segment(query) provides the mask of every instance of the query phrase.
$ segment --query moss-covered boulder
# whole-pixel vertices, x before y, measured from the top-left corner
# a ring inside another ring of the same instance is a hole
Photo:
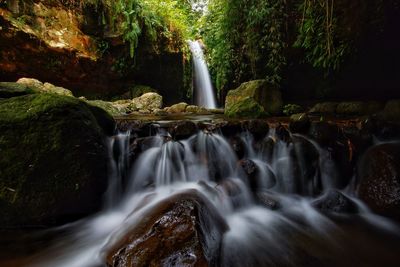
[[[147,110],[152,111],[156,109],[160,109],[161,108],[163,104],[163,100],[162,96],[158,94],[153,92],[149,92],[144,94],[139,97],[132,99],[132,100],[129,106],[129,109],[133,111],[138,110]]]
[[[338,103],[336,102],[321,102],[323,103],[318,103],[313,106],[310,110],[309,113],[324,114],[334,114],[338,105]]]
[[[0,82],[0,98],[8,98],[25,95],[30,94],[35,92],[25,85],[17,83],[11,82]]]
[[[232,117],[259,117],[263,115],[277,115],[281,113],[283,104],[280,90],[266,81],[264,80],[256,80],[244,83],[234,90],[229,91],[225,103],[225,115]]]
[[[111,132],[114,125],[113,119],[100,109],[89,106],[85,103],[75,98],[50,94],[33,94],[8,99],[0,100],[0,211],[0,227],[13,227],[45,225],[54,225],[82,217],[99,209],[101,205],[102,195],[106,188],[107,182],[107,174],[108,152],[105,144],[106,134]]]
[[[400,122],[400,99],[396,99],[398,100],[392,100],[387,102],[382,113],[383,113],[383,116],[386,120]]]
[[[183,102],[179,103],[173,105],[169,107],[166,107],[165,110],[166,111],[170,113],[185,113],[186,111],[186,109],[189,105],[187,103]]]
[[[382,103],[373,101],[369,102],[354,101],[352,102],[342,102],[337,105],[336,109],[336,113],[342,115],[366,115],[375,113],[383,109],[383,107]]]

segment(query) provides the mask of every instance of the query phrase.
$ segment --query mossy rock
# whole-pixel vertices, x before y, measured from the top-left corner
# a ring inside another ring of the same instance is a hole
[[[36,79],[30,78],[22,78],[17,81],[18,84],[24,85],[28,88],[34,92],[39,93],[47,93],[60,95],[69,96],[73,97],[73,93],[68,89],[62,87],[56,86],[50,83],[44,83],[44,84],[40,81]]]
[[[11,82],[0,82],[0,98],[8,98],[25,95],[35,93],[34,91],[25,85],[17,83]]]
[[[391,100],[387,102],[382,113],[383,113],[383,117],[387,120],[391,121],[400,122],[400,99],[396,99],[398,100]]]
[[[232,117],[259,117],[265,115],[277,115],[281,113],[283,104],[280,90],[276,87],[263,80],[256,80],[244,83],[234,90],[229,91],[225,103],[225,115]]]
[[[323,103],[318,103],[314,105],[314,107],[310,109],[309,113],[324,114],[335,114],[338,104],[337,102],[321,102]]]
[[[165,107],[165,111],[169,112],[170,113],[185,113],[186,111],[186,109],[189,105],[187,103],[183,102],[179,103],[178,103],[166,108]]]
[[[375,113],[383,109],[383,105],[381,103],[372,101],[373,102],[371,102],[352,101],[354,102],[342,102],[337,105],[336,112],[337,114],[346,115],[367,115]]]
[[[122,108],[123,107],[119,108],[116,107],[120,105],[118,104],[114,104],[111,102],[104,101],[100,100],[90,100],[86,102],[89,104],[89,105],[97,107],[102,109],[112,116],[120,116],[126,114],[126,109]]]
[[[113,120],[101,111],[95,110],[82,101],[71,97],[48,94],[33,94],[29,95],[0,100],[0,211],[2,215],[0,219],[0,227],[16,227],[61,224],[87,215],[99,209],[101,205],[102,195],[106,188],[107,182],[107,174],[108,152],[105,142],[106,134],[113,126]],[[107,124],[109,129],[101,128]]]

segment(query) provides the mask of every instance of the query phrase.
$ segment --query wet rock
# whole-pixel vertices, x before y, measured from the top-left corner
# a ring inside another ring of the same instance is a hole
[[[136,222],[134,227],[120,239],[113,243],[108,251],[107,262],[108,266],[116,267],[165,266],[218,266],[220,251],[220,244],[223,234],[227,229],[227,225],[210,203],[194,190],[172,196],[161,202],[144,214],[140,222]]]
[[[375,146],[368,150],[358,165],[358,179],[359,183],[358,190],[358,195],[371,209],[380,214],[394,218],[400,219],[400,143],[388,143]]]
[[[262,139],[268,134],[269,130],[269,126],[267,122],[263,120],[251,120],[247,121],[244,121],[242,125],[244,125],[242,127],[250,132],[253,136],[256,141]]]
[[[319,144],[323,146],[328,146],[336,142],[337,139],[339,134],[339,128],[334,124],[333,124],[326,122],[313,122],[311,125],[309,132],[309,136],[313,139]]]
[[[339,191],[335,190],[329,190],[328,192],[316,200],[311,203],[311,205],[319,210],[324,213],[328,213],[332,212],[339,213],[356,213],[358,212],[358,208],[356,204],[349,198],[343,194]]]
[[[241,133],[243,130],[243,128],[241,122],[237,121],[225,121],[221,123],[218,123],[216,127],[220,129],[222,134],[226,137],[231,137]]]
[[[34,91],[25,85],[17,83],[11,82],[0,82],[0,98],[8,98],[25,95],[34,93]]]
[[[290,141],[290,135],[289,131],[282,125],[280,124],[276,127],[275,132],[276,138],[284,142],[289,143]]]
[[[175,140],[179,140],[186,139],[193,135],[197,133],[198,129],[197,130],[197,126],[194,122],[190,121],[179,121],[171,127],[170,132],[172,136]]]
[[[294,148],[293,153],[295,154],[291,157],[295,164],[293,164],[294,168],[294,172],[297,178],[296,181],[296,193],[304,195],[316,195],[320,193],[322,189],[322,185],[319,174],[319,162],[320,158],[319,153],[316,147],[308,140],[302,136],[294,135],[293,134],[292,139]]]
[[[245,144],[242,139],[238,136],[234,136],[229,139],[229,142],[233,151],[234,151],[238,159],[242,159],[244,157],[245,153]]]
[[[306,113],[298,113],[300,114],[295,114],[290,117],[289,129],[291,133],[297,133],[306,134],[308,131],[311,124],[310,118],[308,117]]]
[[[264,80],[255,80],[244,83],[234,90],[230,90],[226,98],[225,107],[225,115],[232,117],[259,117],[266,114],[273,115],[281,114],[283,104],[280,90],[266,81]]]
[[[265,207],[272,210],[278,210],[280,207],[279,198],[272,193],[268,192],[258,192],[256,195],[258,202]]]
[[[0,145],[1,149],[0,166],[0,211],[2,215],[0,219],[0,227],[16,227],[61,224],[87,215],[100,209],[102,201],[102,195],[105,191],[107,183],[107,167],[109,155],[107,147],[105,143],[106,135],[110,130],[101,127],[113,128],[113,120],[103,112],[95,112],[85,103],[75,98],[50,94],[33,94],[8,99],[0,101]]]
[[[181,102],[182,103],[175,104],[171,106],[164,109],[166,111],[169,113],[184,113],[186,111],[186,107],[189,105],[187,103]]]
[[[334,102],[325,102],[321,103],[318,103],[313,107],[310,109],[309,113],[324,114],[334,114],[338,105],[338,103]]]
[[[304,112],[304,108],[299,105],[295,104],[288,104],[283,107],[283,112],[286,116],[290,116],[296,114],[298,114]]]
[[[263,158],[269,162],[272,158],[273,153],[274,151],[275,141],[274,139],[270,137],[267,137],[262,140],[258,142],[255,144],[255,148],[260,152]]]
[[[276,178],[273,172],[265,165],[263,169],[262,169],[253,161],[249,159],[243,159],[239,161],[239,165],[247,176],[250,187],[253,192],[261,191],[272,188],[276,183]]]
[[[362,121],[360,130],[362,135],[365,136],[371,135],[371,138],[375,137],[382,141],[386,141],[397,140],[400,135],[400,125],[399,121],[389,121],[385,120],[382,116],[377,115],[373,115],[368,117]]]

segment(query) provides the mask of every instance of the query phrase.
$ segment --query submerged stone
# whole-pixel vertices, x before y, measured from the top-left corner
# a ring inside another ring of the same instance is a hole
[[[349,198],[339,191],[335,190],[329,190],[327,193],[318,199],[314,201],[313,201],[311,205],[318,209],[322,212],[327,213],[331,212],[340,213],[356,213],[358,212],[358,208],[356,204]]]

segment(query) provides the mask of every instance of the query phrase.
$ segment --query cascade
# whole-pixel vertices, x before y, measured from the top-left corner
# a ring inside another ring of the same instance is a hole
[[[308,266],[297,259],[297,254],[315,256],[315,250],[324,251],[338,247],[335,233],[341,232],[333,220],[317,210],[314,203],[335,188],[334,182],[325,181],[335,179],[334,163],[326,154],[327,152],[305,136],[292,135],[311,146],[318,153],[317,166],[318,171],[310,172],[308,176],[299,178],[296,170],[306,169],[304,161],[295,161],[303,152],[294,145],[279,139],[273,128],[262,140],[272,141],[270,146],[255,145],[256,141],[250,131],[244,130],[239,136],[244,148],[244,158],[253,163],[257,175],[249,175],[239,162],[243,162],[232,147],[229,139],[219,129],[212,131],[201,131],[185,140],[172,140],[160,134],[150,137],[145,149],[131,163],[129,149],[130,133],[119,133],[110,139],[111,166],[110,185],[107,195],[107,208],[102,212],[92,217],[63,227],[64,235],[58,243],[42,254],[32,266],[42,267],[46,266],[73,267],[100,266],[105,265],[106,251],[131,230],[140,223],[144,215],[150,212],[165,200],[194,192],[209,202],[215,212],[227,226],[227,230],[221,238],[219,266]],[[346,217],[354,216],[392,235],[398,235],[398,226],[389,220],[371,213],[362,202],[356,199],[353,192],[343,190],[342,194],[352,201],[356,207],[356,215],[341,215]],[[279,208],[267,208],[260,201],[260,196],[264,196],[270,201],[277,201]],[[320,249],[313,248],[309,243],[320,246]],[[216,242],[211,238],[204,244]]]
[[[189,46],[193,56],[194,76],[194,100],[196,105],[203,107],[212,109],[217,107],[216,105],[216,101],[212,84],[209,72],[204,56],[203,50],[199,41],[189,41]]]

